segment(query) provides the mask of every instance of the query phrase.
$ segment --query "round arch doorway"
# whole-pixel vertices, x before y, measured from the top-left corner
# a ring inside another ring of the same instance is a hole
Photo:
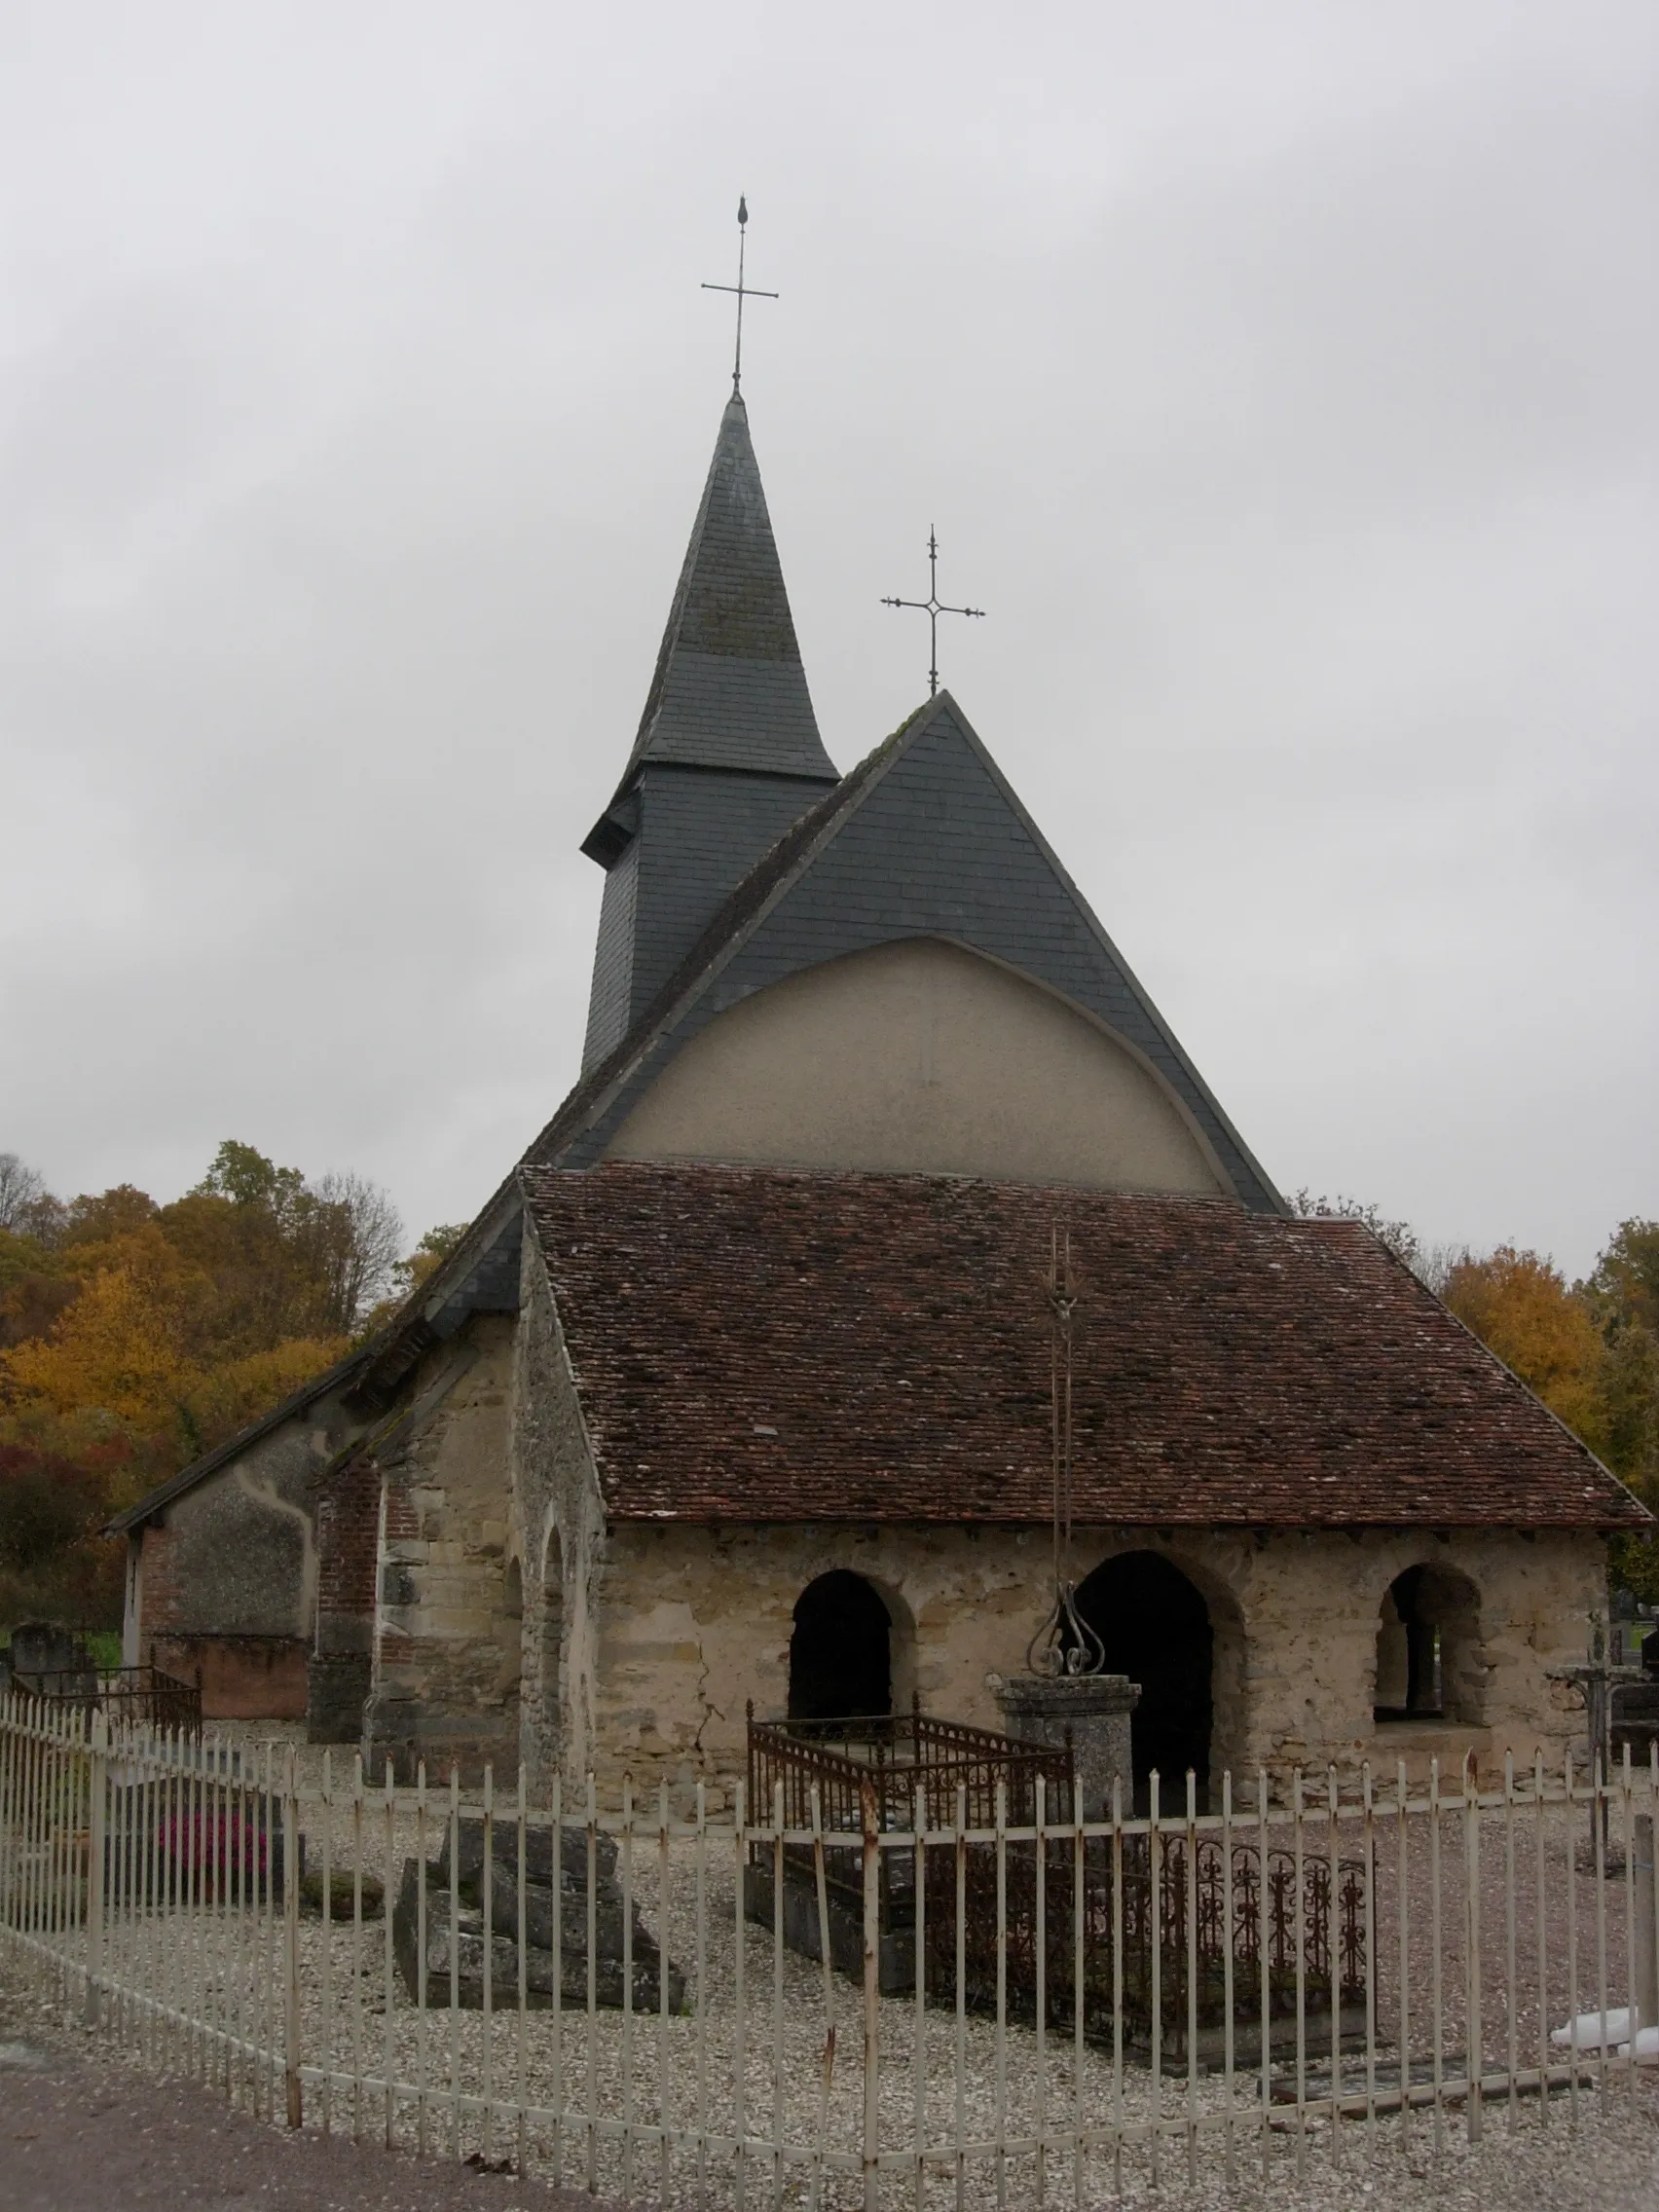
[[[809,1720],[851,1717],[887,1717],[892,1712],[892,1619],[879,1594],[865,1578],[849,1570],[837,1569],[819,1576],[804,1589],[794,1607],[789,1670],[789,1717]]]
[[[1161,1809],[1175,1809],[1184,1803],[1186,1772],[1195,1772],[1200,1808],[1207,1803],[1212,1717],[1213,1629],[1205,1601],[1192,1582],[1161,1554],[1144,1551],[1116,1556],[1088,1575],[1077,1592],[1078,1610],[1105,1646],[1104,1671],[1124,1675],[1141,1685],[1141,1699],[1131,1718],[1131,1747],[1136,1803],[1143,1806],[1152,1770],[1160,1774]]]

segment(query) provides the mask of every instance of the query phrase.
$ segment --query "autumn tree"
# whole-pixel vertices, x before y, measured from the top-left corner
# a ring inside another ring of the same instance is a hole
[[[15,1152],[0,1153],[0,1230],[15,1234],[29,1234],[36,1211],[48,1196],[45,1180],[37,1170],[25,1164]]]
[[[1440,1294],[1447,1307],[1503,1361],[1566,1424],[1599,1452],[1604,1448],[1606,1348],[1589,1308],[1548,1258],[1505,1243],[1482,1259],[1466,1253],[1452,1266]]]
[[[401,1282],[403,1229],[387,1194],[358,1175],[328,1175],[314,1182],[235,1139],[220,1146],[204,1177],[182,1198],[163,1206],[129,1183],[61,1202],[13,1155],[2,1184],[13,1227],[0,1226],[0,1447],[21,1456],[0,1487],[0,1620],[34,1589],[36,1610],[78,1603],[119,1608],[119,1579],[109,1584],[105,1553],[73,1501],[96,1494],[96,1521],[261,1416],[344,1354],[382,1295]],[[59,1484],[68,1520],[54,1521],[40,1501]]]

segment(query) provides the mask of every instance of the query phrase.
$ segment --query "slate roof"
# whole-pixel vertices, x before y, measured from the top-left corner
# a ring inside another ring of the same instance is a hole
[[[818,732],[743,400],[735,396],[726,404],[638,732],[618,792],[626,789],[634,769],[646,760],[831,780],[837,775]]]
[[[726,405],[635,742],[615,793],[581,847],[608,874],[597,943],[583,1058],[584,1069],[605,1056],[626,1034],[727,893],[837,774],[819,736],[743,401],[735,395]]]
[[[909,937],[938,936],[968,946],[1038,980],[1080,1007],[1142,1052],[1181,1099],[1240,1200],[1265,1211],[1282,1211],[1283,1201],[948,692],[941,691],[796,821],[735,887],[617,1043],[590,1067],[525,1158],[580,1166],[596,1162],[632,1107],[676,1052],[720,1013],[767,985],[840,955]]]
[[[1359,1223],[1256,1214],[1229,1200],[1030,1189],[950,1178],[614,1163],[584,1173],[530,1166],[520,1176],[555,1297],[608,1514],[622,1520],[1048,1523],[1051,1515],[1050,1346],[1043,1284],[1051,1224],[1066,1224],[1082,1298],[1075,1363],[1076,1509],[1079,1520],[1107,1525],[1505,1527],[1607,1530],[1651,1525],[1645,1510]]]

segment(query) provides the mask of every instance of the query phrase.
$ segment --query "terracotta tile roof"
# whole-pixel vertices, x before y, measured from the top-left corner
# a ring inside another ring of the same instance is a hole
[[[1049,1337],[1043,1285],[1051,1221],[1067,1223],[1082,1298],[1076,1358],[1076,1496],[1080,1520],[1115,1524],[1623,1527],[1649,1519],[1629,1494],[1358,1223],[1264,1216],[1228,1201],[1046,1190],[948,1179],[618,1163],[584,1172],[527,1166],[522,1180],[561,1315],[608,1509],[617,1519],[1046,1522],[1051,1512]]]

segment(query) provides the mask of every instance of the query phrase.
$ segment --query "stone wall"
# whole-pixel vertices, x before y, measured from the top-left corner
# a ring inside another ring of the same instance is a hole
[[[1179,1566],[1205,1597],[1214,1630],[1212,1775],[1357,1766],[1364,1758],[1389,1770],[1400,1754],[1419,1772],[1436,1752],[1454,1766],[1466,1749],[1494,1763],[1509,1750],[1529,1764],[1539,1747],[1553,1762],[1583,1734],[1577,1693],[1549,1675],[1581,1655],[1586,1614],[1604,1590],[1603,1549],[1596,1537],[1490,1532],[1381,1534],[1083,1530],[1075,1548],[1079,1575],[1120,1551],[1154,1550]],[[1046,1610],[1049,1551],[1045,1532],[1003,1529],[702,1528],[623,1524],[584,1545],[585,1611],[565,1616],[565,1681],[592,1684],[580,1729],[602,1773],[685,1784],[700,1776],[730,1780],[741,1770],[747,1700],[764,1714],[785,1709],[793,1605],[809,1580],[836,1567],[861,1573],[880,1591],[894,1622],[894,1701],[906,1704],[912,1686],[927,1711],[997,1727],[1001,1720],[986,1676],[1017,1674]],[[1379,1630],[1385,1592],[1405,1567],[1427,1564],[1466,1600],[1448,1641],[1447,1673],[1456,1701],[1443,1724],[1379,1728],[1373,1717]]]
[[[604,1517],[569,1355],[550,1295],[546,1272],[534,1239],[526,1236],[512,1400],[512,1543],[523,1572],[521,1757],[538,1788],[557,1764],[579,1775],[594,1756],[597,1647],[591,1629],[593,1581],[605,1552]]]
[[[361,1426],[361,1416],[346,1412],[343,1388],[329,1391],[247,1444],[239,1454],[169,1503],[130,1540],[124,1642],[128,1664],[138,1664],[165,1645],[175,1663],[162,1665],[190,1678],[202,1668],[205,1710],[217,1717],[289,1718],[306,1709],[305,1673],[313,1639],[319,1592],[319,1554],[315,1519],[315,1486],[318,1475]]]
[[[511,1611],[508,1549],[508,1410],[515,1326],[512,1316],[480,1314],[430,1355],[414,1378],[406,1412],[373,1442],[382,1493],[373,1678],[364,1717],[364,1744],[371,1771],[380,1772],[382,1753],[391,1751],[403,1776],[423,1757],[433,1775],[446,1775],[452,1759],[471,1781],[488,1761],[508,1781],[516,1774],[519,1731],[520,1623]]]

